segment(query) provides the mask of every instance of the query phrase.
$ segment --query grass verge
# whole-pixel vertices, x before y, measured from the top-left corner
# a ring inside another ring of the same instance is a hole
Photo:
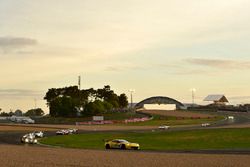
[[[142,150],[189,150],[214,149],[218,150],[229,149],[231,150],[236,149],[250,149],[250,131],[249,127],[244,129],[205,129],[201,130],[181,131],[174,131],[170,132],[166,131],[144,132],[137,133],[133,132],[104,132],[106,133],[101,132],[89,133],[76,135],[60,136],[56,136],[42,139],[40,142],[43,144],[58,146],[75,148],[94,149],[104,149],[104,139],[125,139],[131,142],[136,142],[140,144]]]

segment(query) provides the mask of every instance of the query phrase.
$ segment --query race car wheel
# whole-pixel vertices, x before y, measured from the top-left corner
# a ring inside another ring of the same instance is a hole
[[[123,143],[121,146],[121,149],[126,149],[126,147]]]
[[[108,143],[105,147],[106,149],[110,149],[110,145]]]

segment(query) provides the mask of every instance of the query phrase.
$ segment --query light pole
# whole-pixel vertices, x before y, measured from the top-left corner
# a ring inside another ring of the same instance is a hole
[[[190,90],[192,93],[192,104],[194,107],[194,101],[196,89],[194,88],[190,89]]]
[[[78,87],[80,91],[81,89],[81,76],[78,76]]]
[[[133,106],[133,93],[136,91],[133,89],[129,89],[131,102],[130,106],[131,110]]]

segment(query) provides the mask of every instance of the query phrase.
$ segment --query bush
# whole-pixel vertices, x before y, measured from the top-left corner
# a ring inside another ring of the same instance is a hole
[[[102,114],[107,112],[113,108],[113,106],[109,103],[104,101],[104,102],[99,100],[95,100],[97,101],[91,102],[87,104],[86,105],[83,112],[82,111],[82,115],[93,115]]]

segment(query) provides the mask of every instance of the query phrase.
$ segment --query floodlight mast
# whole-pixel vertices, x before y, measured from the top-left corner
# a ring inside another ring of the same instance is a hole
[[[78,87],[80,91],[81,89],[81,76],[78,76]]]
[[[133,93],[136,91],[133,89],[129,89],[131,101],[130,107],[132,110],[133,104]]]
[[[192,93],[192,105],[194,106],[195,101],[194,103],[194,101],[196,89],[194,88],[190,89],[190,90]]]

